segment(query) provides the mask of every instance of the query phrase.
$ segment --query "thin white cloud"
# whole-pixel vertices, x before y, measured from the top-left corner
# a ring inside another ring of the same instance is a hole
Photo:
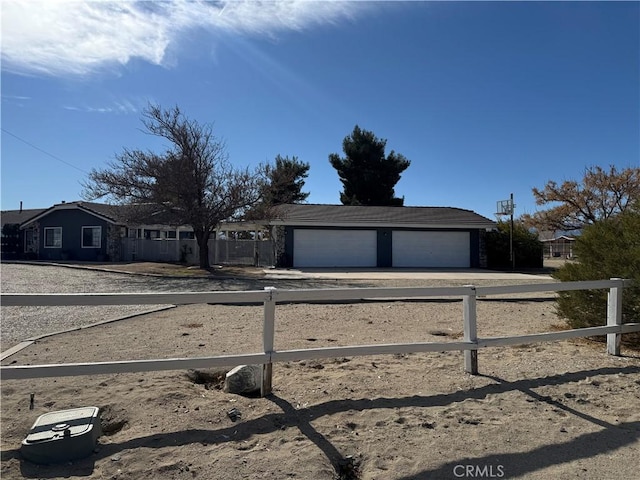
[[[27,0],[5,0],[1,2],[2,14],[2,66],[4,70],[26,75],[41,74],[57,76],[85,75],[107,68],[126,64],[135,57],[152,64],[166,66],[168,50],[178,44],[182,36],[196,28],[208,30],[213,33],[231,33],[269,35],[285,30],[301,30],[313,26],[336,22],[352,16],[356,10],[363,7],[364,3],[354,2],[295,0],[268,1],[226,0],[215,2],[180,0],[164,2],[111,1]]]
[[[62,107],[66,110],[91,113],[111,113],[124,114],[137,113],[140,109],[129,100],[120,100],[112,103],[111,105],[98,107],[85,105],[83,106],[66,105]]]
[[[2,99],[11,100],[31,100],[31,97],[27,96],[14,95],[2,94]]]

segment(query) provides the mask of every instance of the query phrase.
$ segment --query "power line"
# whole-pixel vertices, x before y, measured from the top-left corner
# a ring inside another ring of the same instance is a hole
[[[13,137],[29,146],[38,151],[45,154],[54,159],[66,165],[86,174],[89,174],[89,172],[66,161],[55,155],[50,153],[45,150],[22,138],[10,132],[4,128],[1,128],[2,132],[3,132]]]

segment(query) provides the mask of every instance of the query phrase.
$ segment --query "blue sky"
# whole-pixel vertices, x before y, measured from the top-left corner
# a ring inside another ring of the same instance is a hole
[[[149,101],[167,108],[177,105],[191,118],[214,125],[214,132],[225,140],[230,160],[242,168],[273,160],[277,154],[295,156],[311,165],[305,189],[310,203],[338,203],[342,186],[328,160],[356,124],[388,140],[387,149],[405,155],[412,163],[396,187],[396,194],[405,197],[405,205],[448,206],[470,209],[493,219],[497,201],[515,194],[516,215],[536,211],[531,189],[548,181],[580,178],[585,167],[592,165],[640,166],[640,2],[317,2],[313,1],[261,2],[40,2],[2,1],[2,120],[1,209],[48,207],[55,203],[80,199],[82,181],[91,168],[101,168],[124,148],[162,150],[163,144],[141,131],[140,114]]]

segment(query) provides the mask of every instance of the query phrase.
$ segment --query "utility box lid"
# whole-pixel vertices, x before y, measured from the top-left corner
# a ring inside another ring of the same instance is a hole
[[[74,409],[51,412],[38,417],[26,438],[22,441],[21,452],[24,458],[35,463],[45,464],[60,463],[82,458],[90,455],[93,451],[101,432],[99,409],[95,407],[84,407]]]

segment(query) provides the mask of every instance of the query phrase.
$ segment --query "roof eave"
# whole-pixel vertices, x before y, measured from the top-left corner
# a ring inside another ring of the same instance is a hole
[[[269,223],[275,226],[281,225],[286,226],[311,227],[362,228],[390,228],[435,229],[478,229],[495,228],[496,224],[492,222],[449,223],[393,223],[371,222],[331,222],[311,221],[277,220],[273,219]]]
[[[42,218],[55,211],[64,210],[68,210],[77,209],[101,219],[109,223],[114,224],[123,224],[120,222],[118,222],[111,218],[94,211],[85,207],[81,205],[73,204],[62,204],[60,205],[56,205],[33,217],[24,222],[20,226],[20,228],[23,229]]]

